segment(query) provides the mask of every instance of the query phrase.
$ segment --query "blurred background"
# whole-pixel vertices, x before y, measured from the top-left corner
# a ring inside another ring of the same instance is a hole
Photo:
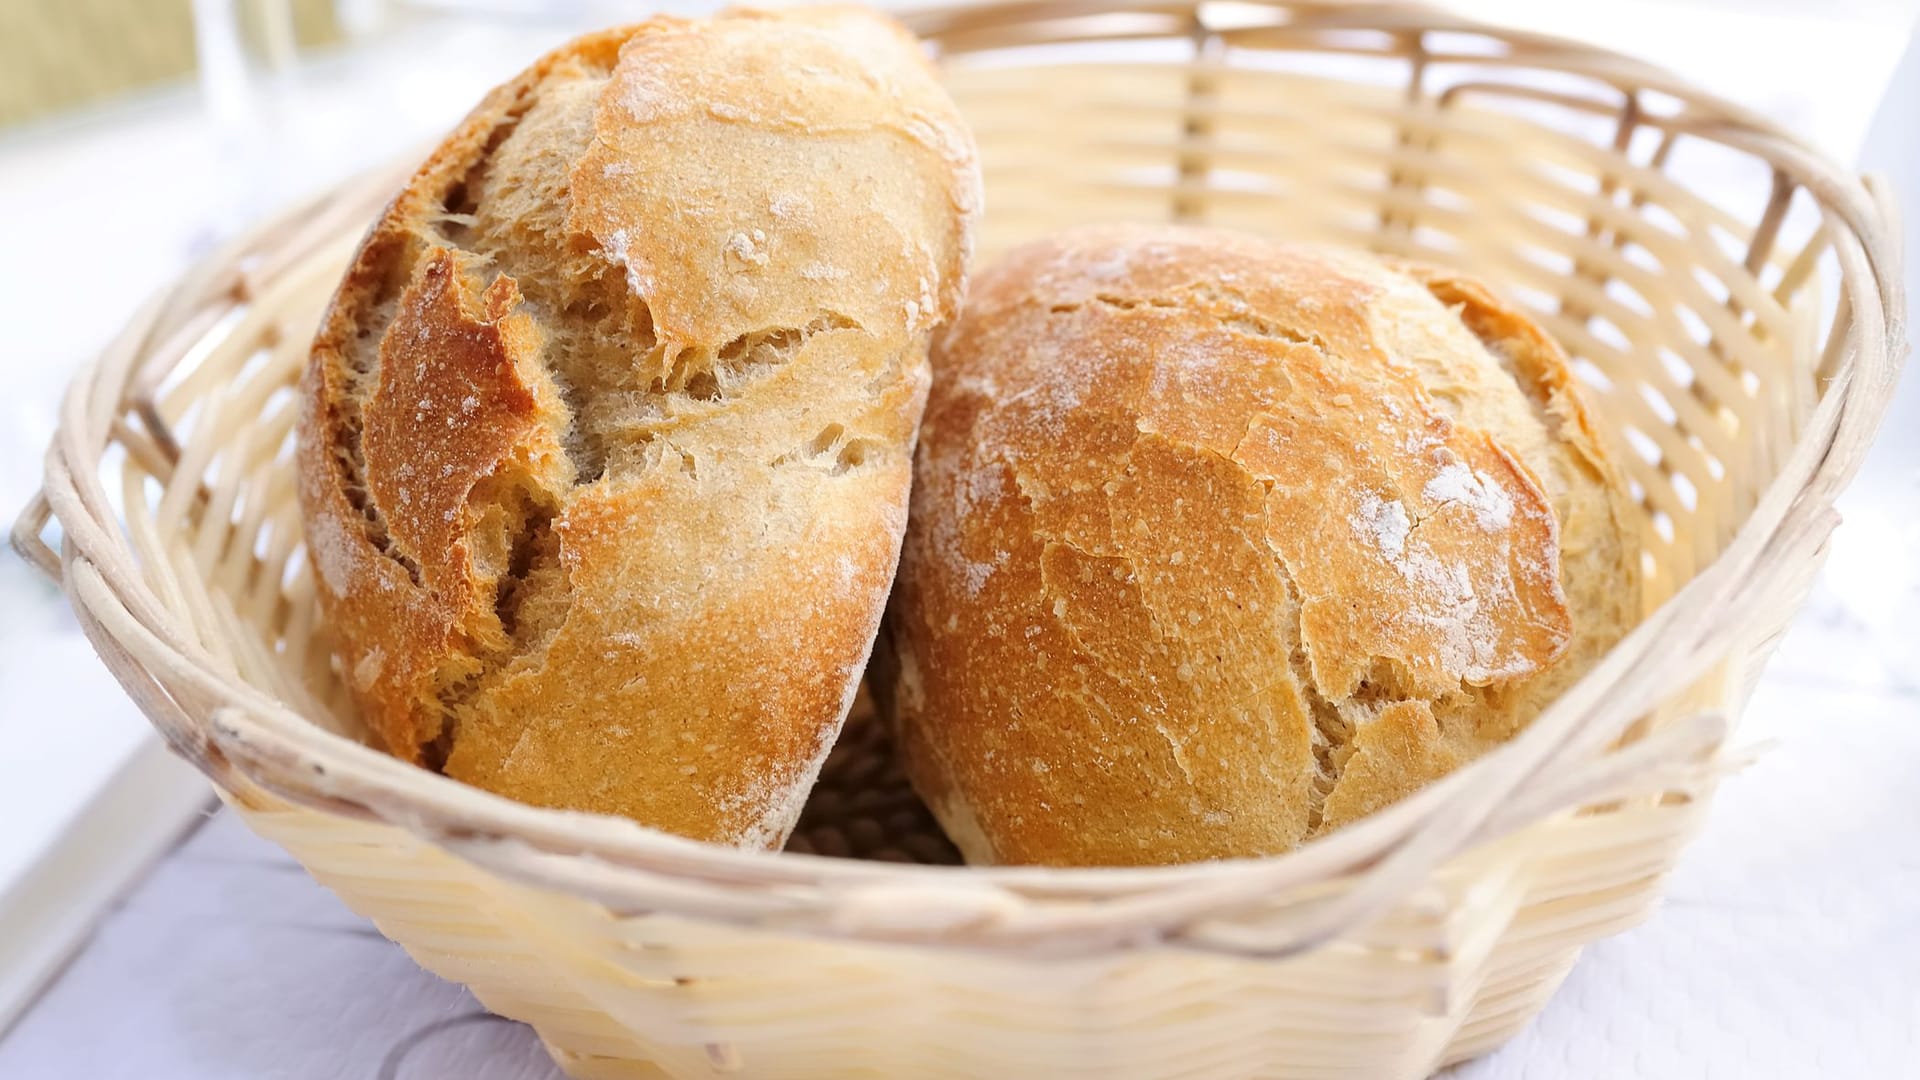
[[[585,29],[714,4],[592,0],[0,0],[0,459],[0,521],[8,522],[35,490],[63,387],[143,300],[216,245],[290,202],[399,155],[418,154],[487,90],[547,48]],[[1775,663],[1742,732],[1780,745],[1720,798],[1712,832],[1689,857],[1661,919],[1595,950],[1535,1032],[1474,1076],[1694,1075],[1685,1039],[1605,1056],[1543,1072],[1543,1053],[1574,1062],[1568,1041],[1679,1016],[1707,995],[1753,1056],[1732,1056],[1733,1075],[1910,1075],[1920,1051],[1920,842],[1920,791],[1910,781],[1920,750],[1920,400],[1915,377],[1904,380],[1875,453],[1841,507],[1847,517],[1813,601]],[[145,876],[207,806],[203,782],[164,754],[86,645],[57,591],[8,554],[0,557],[0,939],[0,1075],[174,1076],[98,1047],[79,1071],[48,1071],[53,1048],[89,1042],[111,986],[135,989],[114,1011],[135,1037],[167,1044],[179,1076],[336,1075],[264,1066],[278,1056],[202,1061],[175,1043],[181,1017],[140,998],[142,987],[205,1005],[216,1044],[240,1014],[268,1024],[299,987],[262,983],[261,950],[301,975],[315,1011],[335,1008],[296,937],[234,938],[231,970],[173,963],[175,936],[229,933],[236,908],[194,890],[212,872]],[[1834,157],[1892,174],[1910,218],[1920,214],[1920,51],[1912,34],[1920,0],[1455,0],[1437,6],[1619,48],[1673,69],[1804,134]],[[1813,933],[1882,943],[1903,924],[1910,951],[1861,951],[1853,976],[1884,1004],[1862,1012],[1842,999],[1811,1015],[1798,1004],[1827,978],[1813,952],[1777,954],[1764,971],[1738,971],[1752,941],[1804,938],[1809,918],[1827,920]],[[415,1027],[468,1017],[475,1007],[366,931],[367,964],[329,976],[348,988],[378,978],[419,996]],[[478,1077],[549,1075],[530,1039],[480,1023],[447,1044],[465,1047]],[[249,836],[201,832],[210,865],[271,857]],[[353,926],[325,895],[271,901]],[[1740,1062],[1764,1058],[1780,1071],[1750,1072]],[[302,1040],[324,1059],[328,1039]]]

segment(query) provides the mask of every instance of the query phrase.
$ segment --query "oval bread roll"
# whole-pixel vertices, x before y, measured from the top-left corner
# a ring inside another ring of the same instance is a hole
[[[706,22],[665,18],[576,40],[493,92],[433,154],[368,234],[314,343],[299,437],[300,489],[321,601],[336,636],[340,667],[370,728],[393,754],[525,802],[623,815],[689,837],[760,847],[782,842],[848,709],[878,626],[904,528],[913,442],[927,387],[926,338],[958,306],[979,184],[970,138],[911,37],[891,22],[853,9],[817,8],[776,15],[737,11]]]
[[[1611,645],[1640,614],[1640,590],[1623,484],[1601,454],[1561,352],[1527,319],[1474,283],[1449,273],[1223,232],[1171,227],[1107,227],[1073,231],[1016,251],[975,281],[967,312],[935,343],[935,378],[918,453],[913,511],[888,627],[891,671],[877,687],[898,728],[909,774],[970,862],[1154,864],[1281,852],[1394,801],[1512,735]]]

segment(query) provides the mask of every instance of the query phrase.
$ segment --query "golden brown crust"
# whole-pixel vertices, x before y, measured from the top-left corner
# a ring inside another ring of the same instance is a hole
[[[1284,246],[1240,234],[1164,227],[1108,227],[1073,231],[1017,251],[976,279],[966,314],[940,338],[916,472],[913,513],[888,626],[888,671],[879,691],[899,727],[910,773],[970,861],[1079,864],[1156,863],[1277,852],[1398,798],[1512,733],[1638,615],[1620,600],[1637,579],[1616,481],[1598,454],[1557,350],[1523,319],[1470,284],[1438,272],[1403,273],[1356,254]]]
[[[533,803],[623,814],[687,836],[760,846],[782,840],[845,713],[880,617],[904,526],[911,448],[926,389],[926,335],[956,311],[979,183],[969,140],[910,36],[888,21],[853,9],[817,8],[790,14],[733,12],[705,22],[665,18],[576,40],[492,93],[435,152],[368,235],[314,344],[299,435],[300,488],[323,605],[336,631],[343,670],[370,727],[395,754]]]

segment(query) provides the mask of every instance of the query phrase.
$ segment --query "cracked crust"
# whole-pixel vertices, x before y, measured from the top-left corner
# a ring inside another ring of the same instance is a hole
[[[1629,544],[1624,486],[1601,456],[1558,349],[1525,319],[1471,282],[1425,267],[1390,267],[1363,255],[1280,245],[1240,234],[1160,226],[1077,229],[1015,252],[976,280],[966,314],[936,342],[933,385],[918,454],[912,516],[888,624],[887,670],[875,684],[900,731],[910,775],[971,862],[1136,865],[1276,853],[1394,801],[1511,735],[1615,641],[1639,614],[1636,550]]]
[[[664,18],[575,40],[492,93],[432,155],[365,238],[313,346],[299,439],[300,491],[322,603],[337,637],[341,666],[370,729],[393,754],[527,802],[623,815],[690,837],[765,847],[781,843],[847,710],[879,622],[904,528],[913,441],[927,386],[927,335],[957,309],[979,182],[969,139],[911,37],[891,22],[850,8],[813,8],[786,14],[732,12],[705,22]]]

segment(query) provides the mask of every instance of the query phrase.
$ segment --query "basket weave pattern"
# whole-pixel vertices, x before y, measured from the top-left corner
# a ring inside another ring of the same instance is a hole
[[[1570,351],[1643,508],[1646,622],[1515,742],[1397,806],[1282,858],[1133,871],[956,869],[952,852],[900,778],[878,725],[856,714],[786,855],[710,849],[619,821],[524,807],[394,761],[361,745],[318,618],[293,489],[294,381],[333,281],[400,173],[366,177],[243,238],[151,303],[73,388],[48,463],[46,489],[15,529],[15,545],[58,578],[107,664],[175,749],[205,771],[229,805],[437,974],[468,984],[490,1009],[529,1022],[576,1076],[1416,1076],[1498,1045],[1540,1008],[1587,942],[1642,918],[1726,766],[1729,724],[1815,571],[1839,493],[1876,425],[1901,349],[1900,271],[1882,195],[1758,118],[1626,58],[1394,5],[1055,2],[924,11],[910,20],[934,45],[981,146],[989,207],[982,255],[1078,220],[1185,220],[1366,247],[1466,268],[1525,304]],[[1692,159],[1731,178],[1710,198],[1684,176]],[[55,515],[64,531],[57,553],[42,538]]]

